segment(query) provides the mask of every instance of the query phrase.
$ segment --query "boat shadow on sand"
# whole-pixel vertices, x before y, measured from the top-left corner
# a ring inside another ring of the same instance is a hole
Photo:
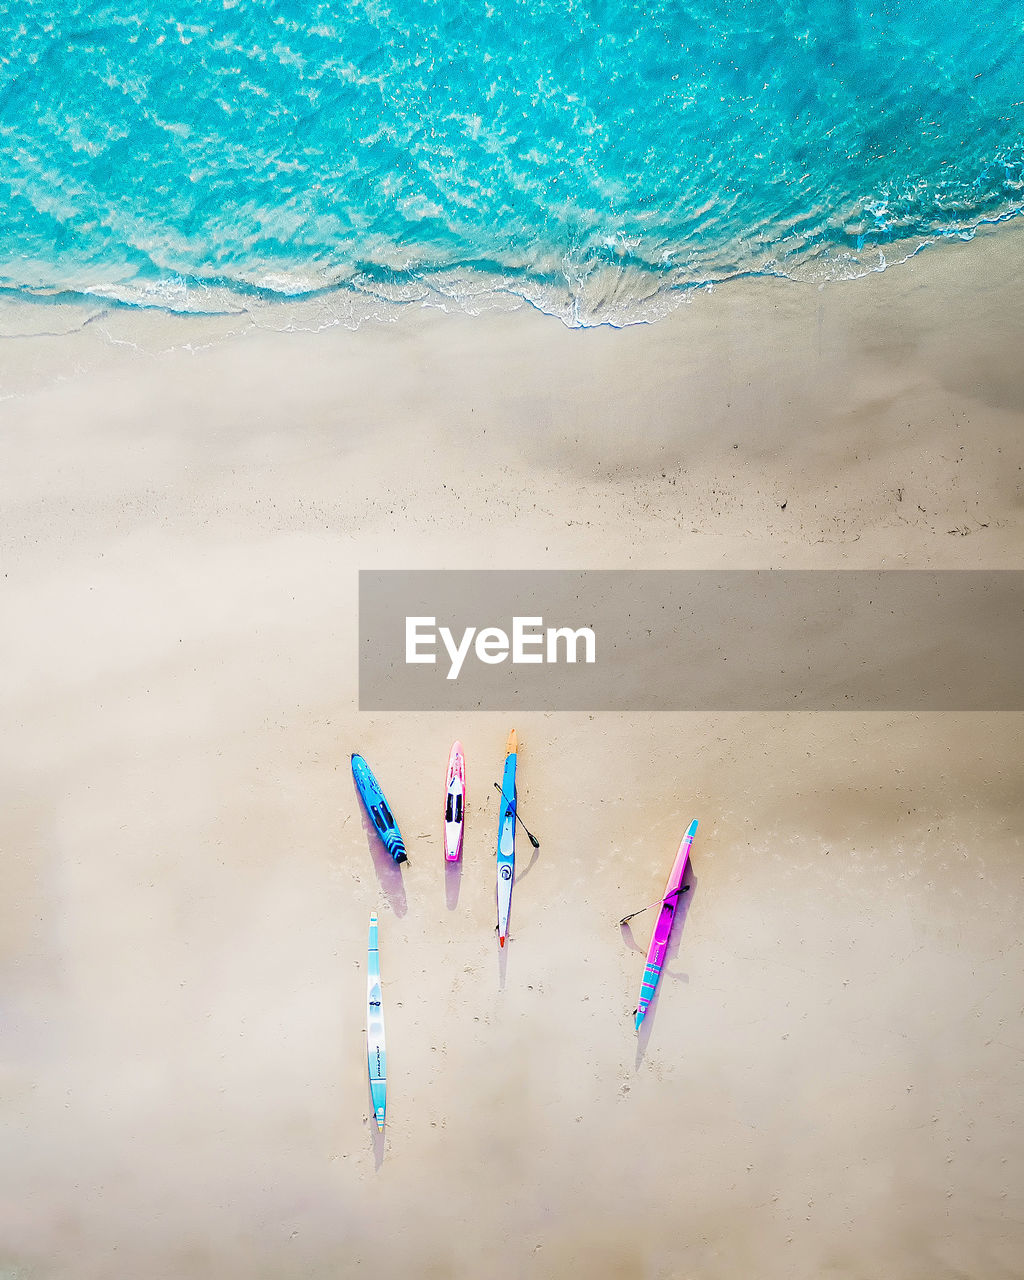
[[[458,904],[463,870],[463,860],[461,856],[456,862],[445,861],[445,882],[446,904],[448,911],[454,911]]]
[[[371,1099],[367,1123],[372,1136],[372,1140],[374,1159],[374,1168],[375,1172],[380,1170],[383,1162],[385,1143],[385,1133],[378,1129],[374,1115]]]
[[[666,988],[679,983],[686,984],[690,981],[688,973],[673,973],[671,967],[680,952],[687,917],[695,894],[698,882],[691,859],[683,879],[687,891],[680,896],[680,903],[676,911],[668,950],[656,990],[637,1035],[636,1069],[642,1064],[653,1027],[660,999]],[[620,930],[631,949],[646,957],[650,938],[643,944],[638,943],[629,924],[620,925]],[[653,919],[650,927],[653,932],[654,923]]]
[[[353,780],[352,785],[363,829],[381,892],[395,916],[400,918],[407,913],[407,899],[400,865],[394,862],[380,838],[376,828],[365,807]]]
[[[518,884],[522,883],[530,873],[540,857],[540,848],[532,849],[532,855],[530,861],[522,871],[516,870],[515,881]]]

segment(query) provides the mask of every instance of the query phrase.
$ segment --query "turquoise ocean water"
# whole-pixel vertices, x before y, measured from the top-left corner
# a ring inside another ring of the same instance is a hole
[[[0,0],[0,289],[8,299],[81,300],[210,312],[249,309],[286,296],[347,317],[424,301],[473,309],[525,300],[574,324],[654,320],[699,288],[755,272],[820,282],[875,271],[942,237],[964,235],[1024,208],[1024,10],[1006,0],[674,0],[329,0],[165,0],[97,4],[87,0]]]

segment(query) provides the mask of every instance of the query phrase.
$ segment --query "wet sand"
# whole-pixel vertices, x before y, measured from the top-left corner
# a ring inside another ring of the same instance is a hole
[[[778,281],[736,282],[651,327],[577,333],[531,311],[470,317],[410,312],[391,325],[292,333],[240,321],[111,314],[73,332],[0,342],[0,517],[3,523],[0,782],[2,1049],[0,1274],[49,1280],[242,1280],[403,1274],[418,1277],[767,1277],[1016,1277],[1024,1244],[1022,949],[1024,718],[1016,714],[518,715],[520,808],[542,849],[520,839],[509,951],[499,954],[493,929],[496,791],[510,716],[360,714],[356,686],[356,571],[373,567],[1020,567],[1024,550],[1024,325],[1017,290],[1024,238],[1013,226],[867,279],[820,290]],[[631,1023],[653,914],[616,921],[659,895],[682,830],[699,817],[687,907],[657,999],[638,1038]],[[370,1115],[364,1045],[366,927],[379,911],[390,1080],[387,1134],[378,1140]],[[347,764],[354,749],[371,761],[406,835],[411,862],[398,873],[368,835]],[[445,764],[453,737],[467,747],[469,822],[461,871],[444,869],[440,825]]]

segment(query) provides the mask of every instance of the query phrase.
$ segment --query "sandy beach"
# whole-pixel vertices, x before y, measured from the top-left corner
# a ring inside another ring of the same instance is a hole
[[[1024,236],[1013,224],[864,279],[821,289],[768,278],[726,284],[654,325],[575,331],[529,309],[471,316],[410,309],[391,322],[290,332],[287,307],[230,319],[113,310],[78,329],[38,310],[0,344],[0,692],[2,1105],[0,1123],[0,1277],[8,1280],[338,1280],[358,1275],[621,1280],[992,1280],[1020,1276],[1024,1244],[1024,951],[1021,946],[1024,719],[1020,714],[532,714],[520,716],[519,807],[542,849],[520,842],[510,945],[502,955],[493,936],[497,792],[509,715],[360,714],[357,699],[357,571],[370,568],[1020,568],[1024,557],[1024,319],[1018,295]],[[620,929],[618,918],[658,897],[683,829],[696,816],[692,887],[656,1002],[638,1038],[631,1023],[653,912]],[[378,911],[389,1060],[388,1128],[379,1140],[369,1110],[364,1037],[367,921]],[[350,777],[352,750],[371,761],[406,835],[410,862],[399,872],[374,847]],[[470,810],[462,870],[443,868],[440,802],[453,738],[466,746]]]

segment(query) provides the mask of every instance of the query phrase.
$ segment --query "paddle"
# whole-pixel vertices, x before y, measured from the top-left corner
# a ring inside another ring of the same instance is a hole
[[[624,925],[631,919],[652,907],[664,905],[670,898],[679,896],[689,890],[690,885],[685,885],[673,891],[665,897],[638,910],[624,917],[619,922],[619,926]]]
[[[513,809],[516,817],[529,839],[534,849],[540,849],[540,842],[527,828],[525,824],[518,814],[517,807],[513,803]],[[508,800],[499,783],[494,782],[493,785],[501,794],[504,799]]]

